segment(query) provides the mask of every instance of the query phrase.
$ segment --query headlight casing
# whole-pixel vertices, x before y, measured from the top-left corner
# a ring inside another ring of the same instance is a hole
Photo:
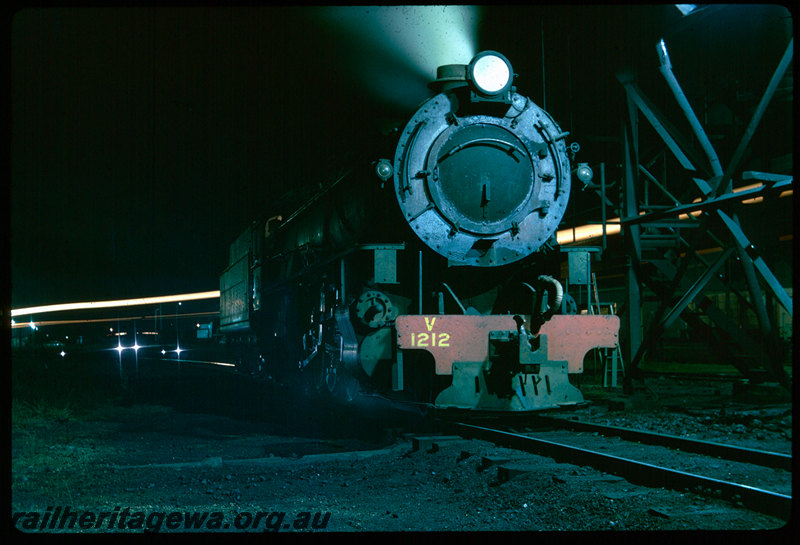
[[[467,66],[467,79],[473,92],[479,97],[486,100],[504,100],[512,89],[514,74],[512,66],[505,56],[495,51],[487,50],[476,55]]]

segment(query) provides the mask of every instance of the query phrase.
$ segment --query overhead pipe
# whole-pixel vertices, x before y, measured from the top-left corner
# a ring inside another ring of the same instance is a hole
[[[778,66],[775,71],[762,97],[744,134],[718,187],[717,193],[726,192],[733,174],[738,167],[746,149],[756,130],[767,107],[791,63],[793,55],[793,39],[791,39]]]
[[[657,49],[660,63],[660,70],[686,116],[693,130],[708,158],[713,173],[715,177],[719,177],[723,176],[723,171],[718,156],[693,110],[675,77],[673,73],[671,64],[664,40],[662,38],[657,45]]]

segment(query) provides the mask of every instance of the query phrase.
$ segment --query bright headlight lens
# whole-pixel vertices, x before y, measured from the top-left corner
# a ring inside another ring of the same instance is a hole
[[[512,74],[510,63],[503,56],[498,53],[492,52],[485,52],[475,57],[470,66],[470,74],[472,81],[479,91],[486,94],[493,95],[498,94],[504,91],[510,86]]]

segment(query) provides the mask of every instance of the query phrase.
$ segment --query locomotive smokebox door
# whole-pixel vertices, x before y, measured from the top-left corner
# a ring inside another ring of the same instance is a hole
[[[466,82],[462,85],[451,86],[425,103],[413,116],[402,133],[397,148],[394,165],[394,186],[399,205],[406,220],[422,241],[454,265],[492,267],[516,262],[539,250],[555,231],[564,214],[569,196],[570,172],[564,134],[550,116],[529,99],[513,91],[509,80],[492,94],[486,81],[483,88],[472,71],[466,71]],[[476,57],[485,60],[492,56],[484,53]],[[504,114],[493,115],[499,107]]]

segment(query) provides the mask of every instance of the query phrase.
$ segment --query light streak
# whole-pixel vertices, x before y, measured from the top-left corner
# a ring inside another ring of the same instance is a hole
[[[96,323],[109,322],[116,322],[140,320],[144,320],[158,318],[176,318],[202,316],[211,316],[218,315],[219,311],[209,311],[205,312],[201,312],[177,314],[171,314],[144,316],[122,317],[91,319],[57,320],[45,320],[36,322],[37,327],[46,326],[63,325]],[[28,323],[21,324],[12,322],[12,328],[30,327]],[[149,335],[158,334],[155,332],[142,332],[142,334]],[[126,335],[126,332],[121,332],[114,335]],[[113,328],[109,331],[113,334]]]
[[[96,319],[55,320],[44,320],[35,322],[36,327],[54,326],[108,322],[113,322],[132,321],[146,319],[152,319],[157,316],[140,316],[136,317],[120,317]],[[219,311],[212,311],[208,312],[179,314],[163,315],[163,318],[179,317],[206,316],[218,315]],[[12,324],[12,329],[31,327],[28,324]],[[123,332],[113,333],[114,336],[122,336],[127,335],[127,332]],[[141,332],[141,334],[148,335],[157,335],[157,332]]]
[[[219,298],[220,291],[211,291],[174,295],[131,299],[87,302],[72,303],[49,305],[16,309],[12,309],[11,316],[15,316],[29,314],[40,314],[60,311],[111,308],[146,305],[206,299]]]
[[[235,367],[236,365],[231,363],[219,362],[214,361],[196,360],[178,359],[174,359],[162,358],[162,361],[169,361],[181,363],[193,363],[208,364],[229,367]]]

